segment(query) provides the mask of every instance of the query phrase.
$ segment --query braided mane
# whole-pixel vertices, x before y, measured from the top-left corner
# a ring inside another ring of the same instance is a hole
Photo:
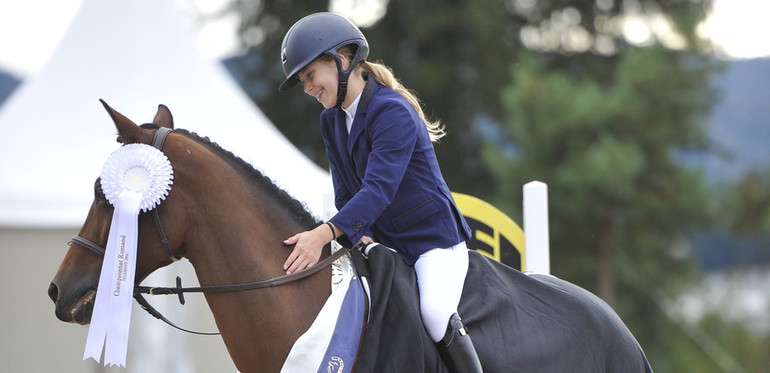
[[[212,141],[207,137],[203,137],[193,132],[183,129],[174,129],[174,133],[180,133],[193,140],[204,145],[223,158],[235,167],[244,170],[249,176],[254,183],[264,190],[281,205],[287,208],[292,215],[296,216],[298,221],[305,227],[311,227],[321,223],[319,220],[312,216],[304,204],[291,196],[286,191],[279,187],[269,178],[255,168],[249,163]],[[157,128],[157,125],[151,124],[145,124],[141,127],[150,128]]]

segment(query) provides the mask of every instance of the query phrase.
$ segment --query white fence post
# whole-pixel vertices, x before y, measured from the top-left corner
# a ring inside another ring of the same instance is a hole
[[[526,252],[526,261],[525,268],[527,272],[533,272],[550,274],[549,233],[548,206],[548,192],[546,183],[538,181],[533,181],[524,185],[523,190],[523,209],[524,233]]]

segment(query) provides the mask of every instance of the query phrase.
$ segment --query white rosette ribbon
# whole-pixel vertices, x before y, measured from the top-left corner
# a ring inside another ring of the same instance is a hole
[[[127,144],[114,151],[108,158],[101,171],[101,187],[107,199],[114,207],[114,211],[101,271],[91,323],[89,330],[83,359],[92,358],[99,362],[104,348],[104,365],[117,365],[125,367],[136,266],[136,259],[138,228],[138,216],[140,212],[152,210],[167,196],[172,184],[173,172],[169,159],[159,150],[147,144]]]

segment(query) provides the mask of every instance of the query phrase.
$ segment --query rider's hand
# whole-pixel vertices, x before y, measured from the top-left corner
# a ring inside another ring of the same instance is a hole
[[[283,267],[287,275],[297,271],[302,270],[318,262],[324,245],[331,241],[331,232],[325,223],[312,230],[299,233],[283,241],[284,245],[296,245],[284,264]]]
[[[372,238],[368,236],[362,236],[362,237],[359,242],[360,245],[361,243],[361,246],[365,247],[370,244],[374,242]]]

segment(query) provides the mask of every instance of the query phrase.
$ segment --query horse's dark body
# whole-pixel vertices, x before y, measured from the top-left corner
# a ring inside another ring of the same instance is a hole
[[[300,205],[241,160],[205,139],[184,132],[169,135],[162,150],[174,166],[174,185],[159,209],[159,216],[165,227],[170,249],[175,256],[189,258],[202,285],[238,284],[280,276],[290,249],[281,244],[284,238],[318,224]],[[486,372],[651,372],[640,346],[615,313],[595,296],[569,283],[547,276],[528,276],[471,252],[471,263],[460,311],[473,337]],[[266,289],[205,295],[230,354],[239,370],[246,373],[279,371],[293,343],[310,325],[329,295],[329,267],[300,281]],[[395,254],[380,248],[371,253],[369,269],[374,286],[371,319],[357,363],[358,372],[445,372],[436,350],[421,323],[413,269],[405,265]],[[63,321],[87,324],[90,320],[102,258],[75,242],[66,254],[49,287],[49,294],[56,305],[56,315]],[[136,278],[138,283],[156,269],[171,263],[160,242],[155,224],[148,213],[139,216],[139,243]],[[96,191],[96,197],[86,220],[78,235],[102,246],[106,244],[113,209]],[[152,127],[142,128],[105,104],[123,143],[151,143],[156,130]],[[167,108],[160,106],[153,122],[156,126],[173,128],[173,120]]]

